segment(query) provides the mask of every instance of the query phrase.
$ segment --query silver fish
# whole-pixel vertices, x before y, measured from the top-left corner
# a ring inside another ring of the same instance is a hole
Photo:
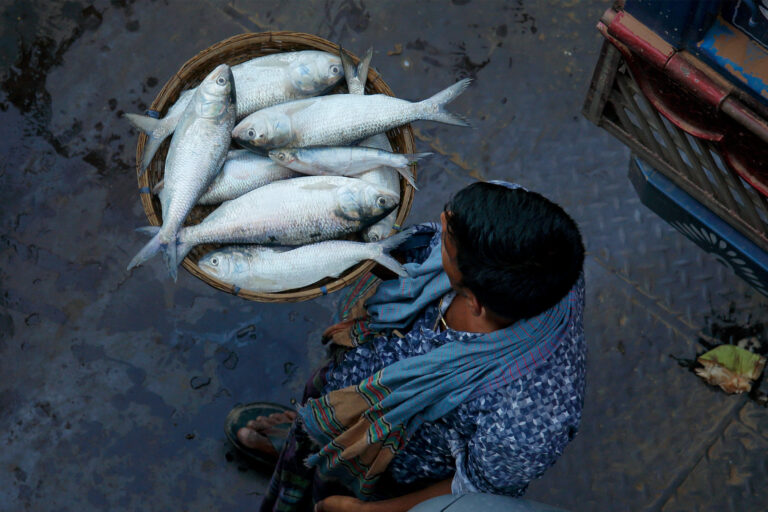
[[[175,280],[177,276],[177,235],[186,217],[223,164],[230,142],[230,133],[235,121],[235,88],[230,67],[224,64],[214,69],[201,83],[183,114],[172,139],[165,164],[164,193],[161,197],[163,209],[163,226],[151,227],[143,231],[152,233],[153,237],[130,262],[128,270],[139,265],[161,250],[170,273]]]
[[[416,188],[413,175],[409,168],[410,164],[421,158],[431,155],[431,153],[409,154],[395,153],[367,147],[352,146],[346,147],[288,148],[269,150],[269,158],[276,163],[303,174],[314,175],[356,176],[381,166],[386,166],[396,169],[410,183]]]
[[[329,91],[343,76],[343,69],[339,57],[320,51],[309,50],[305,51],[279,53],[257,58],[231,67],[237,90],[237,116],[238,120],[259,109],[297,99],[311,97]],[[194,88],[184,92],[170,109],[164,118],[160,119],[134,114],[124,114],[128,121],[135,127],[149,136],[142,157],[142,172],[149,164],[163,140],[173,132],[195,90]]]
[[[350,94],[364,95],[365,89],[365,84],[368,74],[368,70],[374,49],[369,48],[356,69],[353,62],[345,50],[339,49],[348,89]],[[401,192],[401,185],[397,171],[388,167],[383,166],[361,174],[359,178],[390,191],[399,196]],[[376,242],[389,236],[396,223],[398,208],[376,223],[362,230],[362,239],[367,242]],[[377,134],[362,141],[359,146],[374,148],[389,151],[393,151],[388,138],[385,134]]]
[[[288,168],[275,163],[269,158],[261,156],[247,150],[230,150],[221,169],[209,186],[198,201],[197,205],[211,205],[220,204],[228,200],[234,199],[254,189],[276,181],[298,177],[304,175]],[[163,191],[165,180],[161,180],[154,188],[152,192],[159,195],[162,205],[166,204],[167,198]]]
[[[317,177],[303,177],[275,182],[256,189],[238,198],[224,203],[211,213],[199,224],[183,228],[179,234],[179,253],[185,255],[196,245],[204,243],[254,243],[264,245],[301,245],[340,237],[358,231],[382,218],[398,205],[399,197],[356,178],[321,176]]]
[[[207,205],[219,204],[225,201],[234,199],[252,190],[276,181],[298,177],[302,175],[274,162],[268,158],[256,154],[247,150],[230,150],[221,170],[198,202],[198,204]]]
[[[343,146],[416,120],[431,120],[461,126],[469,126],[464,119],[445,110],[444,106],[458,96],[470,83],[471,79],[464,79],[433,96],[420,102],[411,102],[381,94],[365,96],[350,94],[338,94],[292,101],[260,110],[246,117],[233,130],[232,137],[243,147],[256,150],[286,147]]]
[[[387,253],[411,236],[411,232],[404,232],[377,243],[365,243],[346,241],[328,241],[312,244],[289,250],[252,245],[248,246],[233,246],[213,251],[205,255],[198,263],[202,271],[220,280],[246,290],[257,292],[277,292],[300,288],[310,285],[326,277],[337,277],[351,267],[364,260],[374,260],[401,276],[408,275],[403,267]]]

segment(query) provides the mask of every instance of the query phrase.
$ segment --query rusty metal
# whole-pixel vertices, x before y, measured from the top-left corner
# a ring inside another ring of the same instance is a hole
[[[603,16],[597,29],[618,48],[630,60],[636,57],[663,71],[666,76],[676,81],[689,92],[705,103],[719,109],[731,119],[757,136],[764,142],[768,142],[768,126],[755,111],[734,95],[735,88],[722,79],[708,66],[695,57],[684,51],[679,52],[656,34],[629,14],[623,11],[617,12],[610,8]]]
[[[665,115],[659,114],[654,103],[648,97],[622,54],[617,60],[608,58],[615,50],[603,48],[599,66],[613,66],[610,70],[596,69],[583,111],[590,114],[590,119],[614,135],[685,191],[761,248],[768,252],[768,201],[757,189],[730,168],[730,161],[716,137],[695,137]],[[609,38],[603,45],[613,46]]]

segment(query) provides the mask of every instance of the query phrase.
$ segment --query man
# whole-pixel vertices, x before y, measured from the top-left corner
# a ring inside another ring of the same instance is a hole
[[[410,277],[381,282],[369,276],[354,285],[342,301],[340,321],[325,332],[336,347],[331,363],[319,370],[308,385],[302,408],[247,420],[247,412],[231,418],[238,426],[236,443],[242,449],[277,456],[275,433],[292,422],[261,510],[386,511],[408,510],[419,502],[441,494],[476,492],[521,496],[529,483],[553,464],[578,429],[583,401],[586,346],[582,330],[584,248],[576,224],[561,208],[540,195],[504,182],[475,183],[456,193],[441,215],[441,224],[416,225],[413,236],[399,249]]]

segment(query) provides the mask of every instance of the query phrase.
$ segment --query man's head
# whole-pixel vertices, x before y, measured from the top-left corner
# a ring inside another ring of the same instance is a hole
[[[555,305],[573,287],[582,269],[584,257],[584,249],[578,227],[563,209],[540,195],[520,188],[512,189],[502,185],[477,182],[459,191],[446,206],[441,218],[443,223],[443,264],[453,287],[460,293],[468,291],[480,305],[496,316],[510,322],[535,316]]]

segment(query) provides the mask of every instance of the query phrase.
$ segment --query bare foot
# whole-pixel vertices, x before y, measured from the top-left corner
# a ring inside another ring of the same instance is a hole
[[[275,457],[276,458],[279,454],[266,435],[276,432],[273,428],[277,425],[287,423],[292,423],[297,414],[293,411],[286,411],[281,413],[273,413],[268,416],[260,416],[255,419],[248,422],[246,426],[239,429],[237,433],[237,438],[244,446]]]

